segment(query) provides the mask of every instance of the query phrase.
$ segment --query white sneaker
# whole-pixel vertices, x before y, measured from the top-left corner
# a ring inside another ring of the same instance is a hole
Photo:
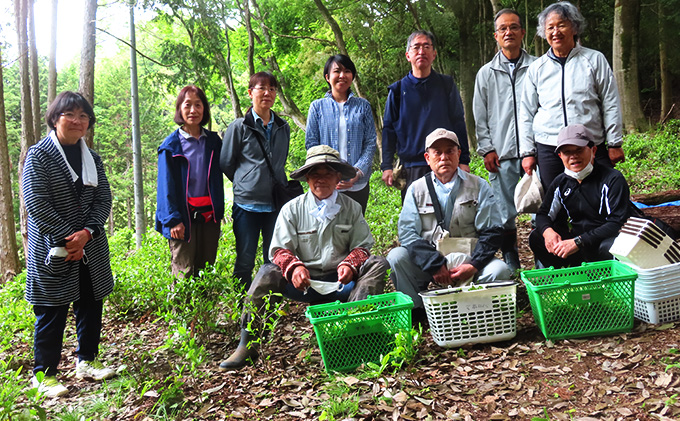
[[[117,373],[113,370],[104,366],[98,359],[93,361],[78,361],[76,368],[76,377],[80,379],[91,379],[97,381],[113,378]]]
[[[57,380],[56,376],[45,376],[41,382],[34,376],[32,379],[32,383],[33,387],[38,389],[38,393],[42,394],[48,397],[59,397],[64,396],[69,393],[68,389],[60,382]]]

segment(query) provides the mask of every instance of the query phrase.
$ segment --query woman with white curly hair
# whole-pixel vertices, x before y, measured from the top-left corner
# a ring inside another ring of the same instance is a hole
[[[550,5],[538,15],[537,34],[546,39],[550,47],[549,51],[530,65],[525,79],[519,114],[520,148],[523,170],[529,174],[538,167],[543,187],[546,192],[553,179],[564,171],[564,166],[555,151],[558,133],[564,127],[574,124],[583,124],[592,133],[597,150],[596,160],[602,164],[610,167],[624,160],[622,130],[621,108],[618,90],[611,67],[602,53],[582,46],[580,41],[586,25],[584,17],[574,5],[565,0]]]

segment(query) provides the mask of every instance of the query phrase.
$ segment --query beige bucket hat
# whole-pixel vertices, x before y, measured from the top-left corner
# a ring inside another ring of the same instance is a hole
[[[356,177],[356,172],[355,168],[345,161],[340,158],[339,152],[327,145],[317,145],[307,150],[306,160],[304,165],[290,174],[290,177],[297,180],[303,180],[305,176],[314,166],[323,164],[331,167],[341,173],[343,179],[350,179]]]

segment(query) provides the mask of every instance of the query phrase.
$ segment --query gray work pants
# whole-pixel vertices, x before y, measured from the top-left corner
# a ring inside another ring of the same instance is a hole
[[[323,296],[319,294],[310,287],[306,293],[297,289],[285,279],[279,267],[271,263],[263,265],[257,273],[249,290],[241,320],[241,327],[247,329],[252,316],[250,311],[256,309],[262,315],[276,304],[282,301],[283,296],[299,302],[314,302],[321,301],[332,302],[338,300],[342,302],[364,300],[370,295],[378,295],[384,293],[387,270],[389,266],[386,259],[379,256],[372,255],[359,267],[357,279],[344,286],[342,290]],[[332,273],[321,279],[330,282],[337,282],[337,273]],[[269,296],[268,306],[265,300]],[[262,326],[255,326],[256,330]],[[261,323],[265,323],[264,319]]]

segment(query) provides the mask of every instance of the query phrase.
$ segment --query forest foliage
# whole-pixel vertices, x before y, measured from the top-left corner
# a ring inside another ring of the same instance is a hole
[[[530,53],[540,55],[548,49],[545,40],[536,36],[536,15],[547,3],[542,0],[455,1],[451,0],[431,1],[382,0],[359,2],[287,0],[147,0],[137,4],[151,19],[137,24],[137,38],[144,197],[146,225],[151,227],[155,210],[156,148],[176,126],[172,121],[175,96],[182,86],[193,82],[205,90],[212,108],[211,129],[223,132],[231,121],[251,104],[246,92],[250,71],[273,71],[282,83],[275,111],[288,119],[293,129],[288,169],[298,166],[304,158],[304,123],[309,104],[328,89],[321,71],[327,57],[345,49],[357,65],[360,94],[371,102],[379,131],[388,86],[408,72],[409,66],[404,56],[406,39],[411,31],[420,28],[430,30],[437,36],[438,57],[434,65],[437,71],[453,75],[459,83],[464,99],[472,87],[461,86],[461,75],[473,73],[496,53],[493,37],[493,7],[513,7],[524,17],[527,31],[524,46]],[[106,57],[96,56],[94,109],[98,120],[95,128],[94,147],[103,158],[114,196],[110,230],[134,226],[134,207],[132,165],[129,48],[121,40],[118,53]],[[677,28],[680,21],[680,0],[658,0],[640,5],[639,66],[642,108],[651,121],[658,119],[660,91],[659,42],[659,23]],[[602,51],[611,63],[614,16],[614,2],[610,0],[576,1],[588,23],[582,39],[583,45]],[[18,62],[15,57],[4,57],[6,61],[3,76],[11,168],[18,168],[21,122]],[[78,89],[79,65],[75,60],[59,70],[57,91]],[[46,110],[47,57],[39,57],[42,116]],[[671,48],[668,58],[673,79],[680,80],[680,52]],[[7,25],[3,28],[4,48],[15,42]],[[13,171],[13,194],[17,197],[17,173]],[[108,33],[99,30],[96,37],[110,37]],[[48,31],[38,31],[38,37],[49,36]],[[18,197],[14,204],[18,213]],[[469,111],[465,117],[471,122]]]

